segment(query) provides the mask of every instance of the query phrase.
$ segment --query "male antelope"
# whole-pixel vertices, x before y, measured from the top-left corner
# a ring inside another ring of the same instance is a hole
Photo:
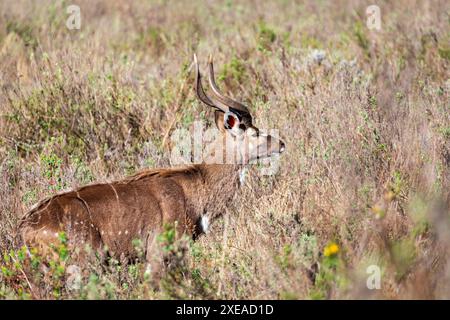
[[[194,55],[196,73],[195,90],[198,98],[205,104],[216,109],[215,120],[222,141],[226,140],[230,142],[225,146],[233,148],[237,151],[234,163],[198,164],[176,169],[153,169],[144,171],[120,181],[93,184],[71,191],[55,195],[40,202],[23,217],[19,226],[20,233],[25,244],[47,252],[58,240],[58,233],[65,232],[71,248],[88,244],[94,249],[107,248],[109,255],[133,258],[136,253],[131,242],[136,238],[141,240],[147,250],[146,255],[148,260],[150,254],[149,245],[154,235],[161,231],[164,224],[177,222],[177,234],[187,233],[195,238],[206,230],[211,220],[222,213],[227,202],[235,193],[238,187],[240,169],[253,160],[267,157],[284,152],[284,143],[269,135],[262,134],[252,123],[252,118],[246,106],[222,94],[215,83],[212,59],[209,60],[209,81],[211,96],[206,95],[203,88],[197,60]]]

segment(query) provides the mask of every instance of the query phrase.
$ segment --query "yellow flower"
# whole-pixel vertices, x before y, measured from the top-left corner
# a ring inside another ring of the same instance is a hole
[[[396,195],[392,190],[385,193],[385,200],[390,201],[394,200],[396,196]]]
[[[385,214],[385,211],[381,205],[375,204],[371,209],[371,210],[375,215],[377,219],[383,218]]]
[[[339,251],[340,249],[338,245],[335,243],[333,242],[331,243],[325,247],[324,252],[324,256],[326,256],[327,257],[336,255]]]

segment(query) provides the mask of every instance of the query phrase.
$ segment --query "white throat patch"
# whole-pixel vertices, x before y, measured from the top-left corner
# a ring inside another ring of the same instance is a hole
[[[247,171],[247,169],[248,168],[244,167],[240,170],[239,177],[240,185],[242,186],[245,182],[246,175]]]
[[[201,217],[200,226],[201,224],[202,231],[206,234],[208,231],[210,223],[209,222],[209,218],[205,215]]]

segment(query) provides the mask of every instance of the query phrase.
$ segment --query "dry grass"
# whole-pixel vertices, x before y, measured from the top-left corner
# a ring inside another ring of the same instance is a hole
[[[67,2],[2,0],[0,6],[0,249],[3,254],[15,249],[17,220],[36,201],[59,190],[97,181],[122,177],[145,167],[169,166],[168,146],[161,142],[172,125],[188,128],[194,119],[211,118],[211,113],[196,101],[192,89],[192,77],[188,72],[194,51],[204,61],[209,53],[214,53],[223,89],[248,103],[259,127],[278,128],[287,143],[287,152],[282,155],[280,173],[266,178],[253,169],[239,198],[199,241],[173,240],[169,229],[159,240],[174,261],[157,291],[142,273],[143,264],[101,266],[94,261],[84,268],[80,289],[69,289],[63,237],[58,259],[44,276],[37,270],[40,263],[21,256],[20,250],[1,257],[0,298],[214,298],[241,299],[342,298],[450,298],[450,262],[448,254],[450,235],[450,107],[449,103],[450,9],[448,1],[380,1],[382,30],[368,31],[365,22],[366,1],[295,2],[287,1],[175,1],[73,1],[81,7],[82,30],[69,30],[65,27]],[[381,290],[366,289],[366,268],[373,263],[382,269]],[[333,242],[340,246],[338,254],[323,256],[324,247]],[[320,64],[312,58],[321,49],[326,57]]]

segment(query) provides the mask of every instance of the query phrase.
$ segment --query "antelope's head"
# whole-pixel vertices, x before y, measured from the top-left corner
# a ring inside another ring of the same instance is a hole
[[[213,62],[210,55],[208,66],[209,70],[209,84],[211,93],[208,97],[205,92],[202,85],[201,76],[196,55],[194,55],[194,59],[196,72],[195,87],[196,94],[200,101],[207,105],[216,109],[215,114],[215,122],[217,127],[223,138],[226,138],[226,148],[232,148],[235,155],[234,159],[237,164],[246,164],[253,160],[268,158],[276,154],[280,154],[285,151],[285,146],[284,142],[268,134],[262,133],[258,128],[253,125],[252,118],[248,109],[245,105],[228,97],[221,93],[215,81]]]

